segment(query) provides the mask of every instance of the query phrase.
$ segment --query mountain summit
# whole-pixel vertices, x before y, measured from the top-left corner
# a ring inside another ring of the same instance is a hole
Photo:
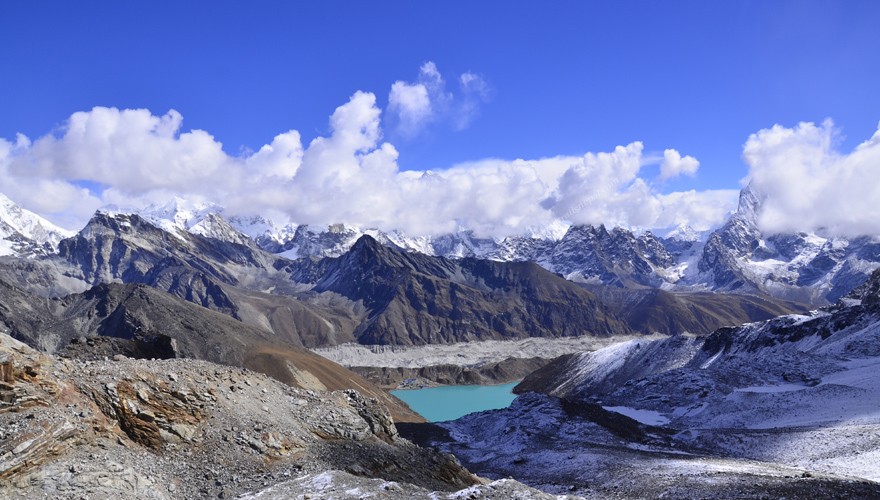
[[[21,207],[4,195],[0,193],[0,255],[17,255],[26,256],[43,255],[54,253],[57,249],[58,243],[63,239],[71,236],[73,232],[60,228],[47,220]]]

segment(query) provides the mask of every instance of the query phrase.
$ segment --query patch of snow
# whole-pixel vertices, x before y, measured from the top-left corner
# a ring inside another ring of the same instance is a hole
[[[706,369],[710,367],[714,362],[720,358],[723,353],[723,350],[719,350],[717,353],[707,360],[702,364],[700,366],[701,369]]]
[[[16,253],[14,249],[13,242],[5,239],[0,239],[0,256],[11,255]]]
[[[334,480],[334,475],[330,472],[324,472],[311,477],[304,483],[314,489],[319,491],[328,489],[333,486]]]
[[[775,393],[790,392],[803,390],[808,388],[807,386],[794,384],[782,384],[778,385],[753,386],[734,389],[734,392],[760,393],[764,394]]]
[[[623,406],[602,406],[606,410],[621,414],[644,424],[649,425],[661,426],[671,422],[668,418],[656,411],[651,410],[639,409]]]

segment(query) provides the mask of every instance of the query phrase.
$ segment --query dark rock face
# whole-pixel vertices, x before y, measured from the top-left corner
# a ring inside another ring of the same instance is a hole
[[[566,276],[577,273],[584,279],[595,279],[602,283],[619,287],[636,285],[649,286],[657,286],[663,281],[656,272],[656,268],[665,268],[675,264],[675,259],[662,243],[649,232],[637,238],[629,231],[617,227],[609,231],[603,226],[587,226],[572,226],[561,240],[556,244],[548,257],[539,260],[553,270]]]
[[[0,301],[0,317],[14,337],[32,346],[51,352],[55,351],[81,359],[101,359],[119,354],[134,358],[189,358],[205,360],[230,366],[246,367],[269,375],[292,386],[321,390],[335,390],[357,388],[380,400],[393,411],[395,418],[406,420],[420,419],[403,404],[355,374],[331,361],[316,355],[267,330],[245,324],[226,315],[201,307],[145,285],[101,284],[84,293],[48,301],[7,285],[5,299]],[[13,316],[2,312],[14,292],[16,298]],[[24,315],[19,311],[32,311]]]
[[[272,330],[282,340],[298,346],[342,343],[353,340],[352,333],[360,314],[354,304],[339,304],[331,298],[318,300],[318,305],[310,305],[307,300],[299,300],[295,284],[286,269],[292,262],[260,250],[251,243],[247,245],[178,231],[174,234],[164,231],[136,215],[108,214],[99,212],[79,234],[63,242],[58,256],[45,259],[45,267],[57,268],[55,279],[57,283],[70,278],[92,284],[116,282],[145,284],[204,307],[220,312],[255,327]],[[214,231],[228,226],[209,218]],[[10,272],[22,277],[26,272]]]
[[[239,281],[229,268],[236,265],[264,269],[271,268],[277,258],[249,246],[214,239],[210,239],[182,232],[173,235],[153,225],[136,215],[108,214],[99,212],[93,217],[85,228],[73,237],[62,241],[59,245],[59,256],[71,264],[82,274],[78,277],[92,284],[115,280],[147,283],[147,279],[156,280],[160,273],[156,269],[166,269],[181,266],[220,282],[235,285]]]
[[[853,299],[860,300],[866,305],[872,306],[880,304],[880,270],[875,270],[869,279],[862,284],[851,291],[847,297]]]
[[[694,334],[707,334],[719,328],[768,319],[793,312],[807,312],[807,307],[797,303],[783,301],[759,295],[725,294],[707,292],[673,293],[658,289],[625,289],[592,285],[582,285],[596,295],[617,316],[637,332],[666,334],[673,335],[686,332]]]
[[[314,291],[333,292],[362,303],[370,312],[368,319],[360,325],[356,333],[359,343],[413,345],[471,340],[518,339],[534,336],[547,337],[628,333],[630,329],[608,313],[592,294],[532,263],[503,263],[474,259],[452,260],[396,251],[382,245],[365,235],[349,252],[339,258],[306,263],[294,276],[315,280]]]

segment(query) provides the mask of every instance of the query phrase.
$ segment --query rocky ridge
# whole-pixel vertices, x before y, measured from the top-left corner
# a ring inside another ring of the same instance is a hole
[[[108,498],[226,498],[250,492],[250,498],[283,498],[287,495],[325,495],[351,483],[397,499],[413,493],[426,498],[464,489],[457,498],[475,494],[482,498],[550,498],[513,481],[485,484],[447,456],[418,447],[400,437],[385,407],[355,391],[319,392],[293,388],[257,373],[195,360],[133,360],[117,354],[112,360],[92,361],[65,360],[39,353],[0,333],[0,496],[7,498]]]
[[[62,299],[48,300],[34,296],[0,280],[0,326],[5,326],[10,335],[46,352],[54,352],[84,360],[98,360],[120,354],[136,358],[184,358],[199,359],[236,367],[244,367],[267,374],[291,386],[316,390],[334,390],[354,388],[382,401],[398,420],[420,419],[402,403],[358,376],[333,362],[314,354],[267,330],[250,326],[221,313],[201,307],[145,285],[129,285],[113,284],[99,285],[82,294],[73,294]]]

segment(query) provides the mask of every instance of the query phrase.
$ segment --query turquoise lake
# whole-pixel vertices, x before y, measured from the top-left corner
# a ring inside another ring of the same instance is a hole
[[[507,384],[490,386],[447,386],[410,390],[395,390],[390,393],[409,404],[410,408],[431,422],[438,422],[456,419],[466,414],[493,409],[507,408],[516,397],[511,391],[518,381]]]

